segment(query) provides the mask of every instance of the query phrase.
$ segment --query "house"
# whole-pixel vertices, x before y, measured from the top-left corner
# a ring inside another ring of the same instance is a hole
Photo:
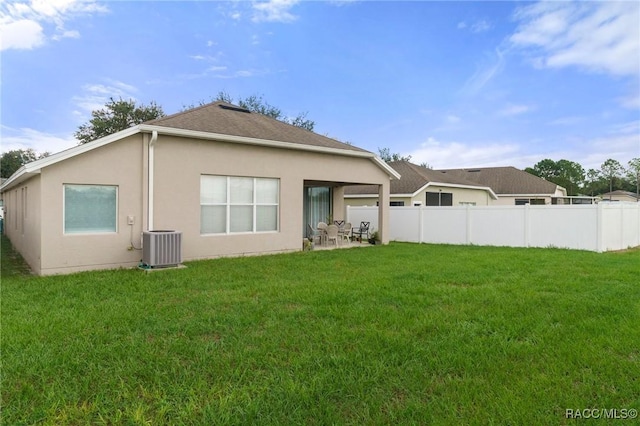
[[[142,124],[27,164],[10,177],[0,188],[5,210],[5,232],[35,273],[43,275],[87,270],[137,266],[140,260],[141,233],[146,230],[175,230],[182,233],[182,259],[187,260],[296,251],[301,250],[307,223],[313,224],[332,215],[337,220],[344,210],[344,186],[371,185],[378,189],[378,196],[388,204],[390,181],[400,176],[373,153],[223,102],[215,102]],[[388,208],[379,210],[382,243],[388,242]]]
[[[392,206],[413,206],[417,205],[436,206],[476,205],[480,206],[493,205],[558,204],[566,204],[576,202],[591,203],[593,197],[568,197],[565,188],[514,167],[500,167],[433,170],[404,161],[393,161],[388,164],[401,175],[401,179],[391,183],[390,202]],[[346,204],[353,206],[376,205],[377,200],[374,187],[358,186],[345,189]]]
[[[406,161],[394,161],[387,163],[401,175],[400,179],[391,182],[390,206],[416,206],[421,205],[430,206],[477,205],[486,206],[497,200],[497,196],[491,188],[485,185],[481,185],[461,177],[416,165]],[[370,206],[378,204],[376,186],[350,186],[345,189],[345,204],[352,206]]]
[[[640,202],[640,196],[637,194],[629,191],[618,190],[612,191],[601,195],[600,197],[602,201],[609,202]]]

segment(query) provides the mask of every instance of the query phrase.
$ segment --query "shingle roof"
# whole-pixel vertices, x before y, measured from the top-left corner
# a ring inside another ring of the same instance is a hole
[[[390,184],[390,194],[413,194],[429,183],[438,183],[482,187],[486,186],[463,178],[450,173],[444,173],[440,171],[425,168],[406,161],[394,161],[387,163],[402,176],[399,180],[392,180]],[[374,194],[378,195],[378,190],[377,186],[350,186],[345,188],[345,194]]]
[[[556,184],[545,180],[522,170],[510,166],[508,167],[498,167],[440,170],[440,172],[465,179],[473,182],[477,185],[487,186],[491,187],[496,194],[547,194],[554,195],[557,188]]]
[[[286,142],[330,148],[364,152],[369,152],[362,149],[277,120],[258,113],[254,113],[234,105],[218,101],[188,110],[144,123],[144,124],[196,131],[246,137],[266,140]]]
[[[636,193],[628,191],[620,190],[616,190],[614,191],[605,193],[600,196],[604,198],[610,196],[626,196],[640,200],[640,199]]]

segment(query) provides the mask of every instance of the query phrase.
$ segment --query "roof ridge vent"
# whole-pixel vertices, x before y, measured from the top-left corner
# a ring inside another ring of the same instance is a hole
[[[245,108],[234,106],[230,105],[220,104],[220,108],[233,111],[246,113],[250,113],[251,111]]]

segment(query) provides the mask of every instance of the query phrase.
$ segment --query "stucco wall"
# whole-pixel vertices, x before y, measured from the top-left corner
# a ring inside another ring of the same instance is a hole
[[[6,212],[4,223],[4,232],[11,241],[15,249],[21,253],[23,257],[34,273],[40,274],[40,257],[41,253],[40,224],[41,211],[40,194],[40,176],[36,176],[7,191],[3,195]]]
[[[303,233],[303,190],[305,180],[355,183],[386,184],[388,188],[389,176],[369,159],[247,145],[182,138],[160,135],[155,148],[155,210],[154,224],[156,229],[171,229],[183,232],[183,260],[301,250]],[[200,235],[200,178],[202,174],[273,178],[280,178],[279,224],[279,232],[218,235]],[[343,210],[342,206],[334,205],[334,216]]]
[[[389,191],[389,175],[369,158],[356,158],[337,155],[160,135],[154,149],[153,230],[168,229],[182,231],[183,260],[301,250],[303,235],[303,195],[305,182],[311,181],[334,186],[334,218],[344,210],[341,185],[346,184],[376,184]],[[24,226],[25,236],[16,232],[23,230],[11,220],[20,215],[19,211],[11,212],[14,189],[5,193],[5,203],[10,213],[7,225],[15,228],[10,230],[12,239],[36,272],[44,275],[88,270],[136,266],[142,257],[141,251],[132,249],[141,245],[140,235],[150,222],[148,209],[149,135],[137,134],[44,167],[39,175],[23,184],[29,186],[28,221]],[[222,235],[200,235],[200,178],[202,174],[278,178],[280,183],[279,202],[279,230],[275,232]],[[89,234],[64,234],[64,184],[112,185],[117,187],[116,232]],[[128,217],[133,217],[133,226],[128,223]]]
[[[130,249],[133,234],[133,243],[139,248],[141,234],[143,227],[143,174],[142,167],[145,147],[142,135],[138,134],[79,155],[42,169],[41,176],[42,205],[47,207],[42,218],[42,249],[41,274],[65,273],[82,270],[111,268],[137,265],[141,257],[141,252]],[[118,187],[117,232],[100,234],[64,234],[63,212],[64,202],[64,184],[114,185]],[[131,214],[134,218],[134,226],[128,225],[127,218]]]

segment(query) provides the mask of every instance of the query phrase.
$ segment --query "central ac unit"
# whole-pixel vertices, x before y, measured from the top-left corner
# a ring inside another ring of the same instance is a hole
[[[161,230],[157,231],[143,231],[143,256],[142,263],[148,267],[165,267],[179,265],[182,261],[181,241],[182,237],[181,232],[170,230]]]

